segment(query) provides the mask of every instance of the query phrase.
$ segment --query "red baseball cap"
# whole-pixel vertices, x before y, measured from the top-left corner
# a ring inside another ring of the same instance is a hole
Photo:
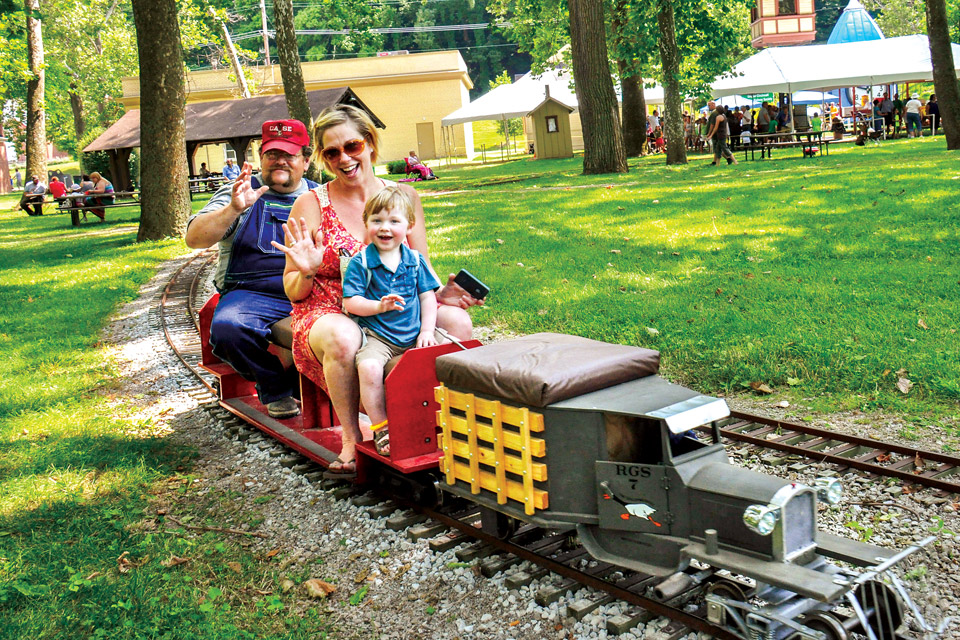
[[[303,147],[309,145],[309,138],[305,126],[301,121],[294,119],[267,121],[262,126],[262,134],[261,153],[274,149],[279,149],[292,155],[300,153]]]

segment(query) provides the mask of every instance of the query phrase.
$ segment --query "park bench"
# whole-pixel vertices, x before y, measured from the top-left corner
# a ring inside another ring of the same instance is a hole
[[[822,138],[822,131],[805,131],[783,132],[771,134],[754,134],[749,144],[743,144],[740,138],[730,138],[732,152],[744,151],[744,159],[755,160],[755,153],[760,150],[761,158],[772,158],[772,150],[777,149],[800,148],[803,157],[812,157],[817,154],[822,154],[826,147]],[[784,138],[795,138],[795,140],[784,140]]]
[[[85,198],[98,196],[76,193],[65,194],[62,198],[54,200],[45,200],[44,204],[56,202],[58,206],[56,213],[70,213],[72,226],[80,226],[80,213],[96,209],[107,209],[134,206],[140,208],[140,191],[121,191],[106,195],[101,197],[114,196],[114,202],[100,205],[88,205],[84,203]],[[83,206],[73,206],[78,201]]]

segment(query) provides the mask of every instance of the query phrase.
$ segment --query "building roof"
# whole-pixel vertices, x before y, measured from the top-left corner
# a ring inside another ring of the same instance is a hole
[[[195,144],[225,142],[241,138],[253,139],[261,137],[263,121],[289,119],[285,95],[270,95],[251,98],[194,103],[185,105],[186,141],[188,145]],[[132,109],[126,113],[115,123],[82,151],[86,152],[140,147],[140,109]],[[314,117],[326,108],[338,104],[350,104],[362,109],[369,114],[378,128],[385,128],[384,124],[356,95],[348,86],[307,92],[311,113]]]
[[[884,35],[875,21],[866,10],[859,0],[850,0],[834,27],[828,40],[828,44],[834,44],[884,39]]]

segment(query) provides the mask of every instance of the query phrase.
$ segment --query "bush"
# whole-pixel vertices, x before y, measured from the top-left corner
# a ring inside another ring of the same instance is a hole
[[[389,174],[404,174],[406,169],[406,160],[395,160],[387,163],[387,169]]]

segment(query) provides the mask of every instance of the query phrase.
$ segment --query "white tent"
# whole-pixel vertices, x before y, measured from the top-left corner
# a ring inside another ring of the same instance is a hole
[[[767,48],[737,65],[730,74],[712,83],[713,96],[775,92],[791,93],[802,90],[860,86],[867,86],[932,80],[932,69],[928,39],[923,35],[913,35],[879,40],[844,43]],[[960,46],[952,44],[955,64],[960,64]]]
[[[501,120],[524,117],[543,103],[548,87],[550,97],[576,111],[578,107],[578,99],[571,88],[573,76],[563,70],[546,71],[542,76],[534,76],[532,71],[525,75],[512,84],[499,86],[442,119],[442,127],[480,120]],[[663,88],[659,86],[644,89],[646,104],[663,104]]]
[[[577,98],[570,88],[571,76],[560,71],[550,71],[537,78],[528,73],[512,84],[499,86],[442,119],[442,127],[480,120],[503,120],[524,117],[543,103],[548,87],[550,97],[576,111],[578,104]]]

